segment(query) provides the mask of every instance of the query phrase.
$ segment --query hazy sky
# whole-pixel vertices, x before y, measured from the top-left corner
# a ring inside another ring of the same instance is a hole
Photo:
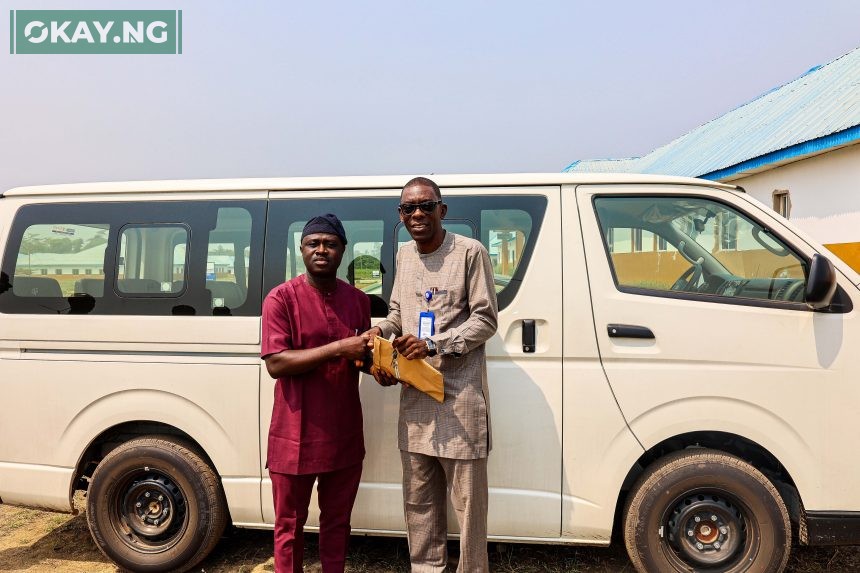
[[[115,0],[63,1],[12,0],[7,9],[183,9],[183,55],[0,55],[0,109],[5,117],[0,134],[0,190],[24,184],[139,179],[315,175],[559,171],[575,159],[639,156],[773,88],[860,46],[860,1],[718,0],[627,2],[418,0],[287,2],[230,2],[207,0],[162,2]],[[8,26],[0,34],[0,46],[9,46]]]

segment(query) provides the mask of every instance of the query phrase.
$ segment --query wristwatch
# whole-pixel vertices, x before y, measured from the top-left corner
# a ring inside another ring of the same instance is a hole
[[[437,348],[435,343],[431,338],[426,338],[425,341],[427,348],[427,353],[429,357],[433,357],[437,355]]]

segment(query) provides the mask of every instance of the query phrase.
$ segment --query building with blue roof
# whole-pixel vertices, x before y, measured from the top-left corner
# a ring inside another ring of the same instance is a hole
[[[796,79],[771,90],[641,157],[573,161],[564,172],[627,172],[692,176],[740,185],[752,196],[777,210],[815,238],[860,269],[860,130],[860,47],[829,63],[815,67]]]

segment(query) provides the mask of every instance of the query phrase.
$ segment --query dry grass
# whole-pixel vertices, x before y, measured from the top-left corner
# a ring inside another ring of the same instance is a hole
[[[91,540],[84,515],[72,516],[0,505],[0,572],[25,571],[29,573],[92,573],[115,572],[116,568],[99,552]],[[633,569],[618,543],[609,548],[581,548],[535,545],[490,545],[491,571],[503,573],[632,573]],[[231,530],[213,552],[196,570],[208,573],[258,573],[273,571],[271,531]],[[404,539],[365,537],[353,537],[346,571],[353,573],[399,573],[409,571],[407,548]],[[860,547],[837,548],[794,548],[787,572],[794,573],[851,572],[860,571]],[[315,535],[307,535],[307,572],[316,573],[320,572]],[[456,552],[456,543],[451,543],[452,553]]]

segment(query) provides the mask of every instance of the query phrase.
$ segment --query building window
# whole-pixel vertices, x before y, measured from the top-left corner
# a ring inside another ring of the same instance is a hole
[[[788,219],[790,215],[791,205],[790,195],[789,190],[774,190],[772,194],[773,202],[773,210],[785,218]]]

